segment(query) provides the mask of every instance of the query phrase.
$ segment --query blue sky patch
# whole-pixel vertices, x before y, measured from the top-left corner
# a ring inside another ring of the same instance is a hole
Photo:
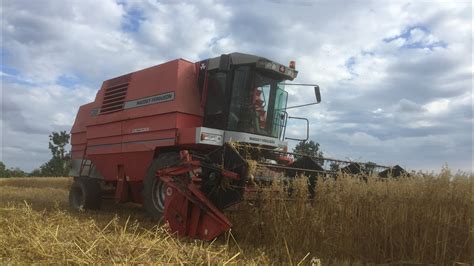
[[[345,65],[348,70],[351,74],[354,74],[354,70],[353,67],[356,63],[355,57],[351,57],[346,61]]]
[[[81,79],[77,78],[79,77],[68,75],[62,75],[57,78],[56,83],[64,87],[73,87],[81,83]]]
[[[413,32],[417,31],[417,30],[428,36],[432,34],[428,26],[420,25],[415,26],[407,27],[401,34],[391,37],[383,39],[384,42],[389,43],[395,40],[399,39],[403,39],[407,42],[401,46],[400,49],[422,49],[427,48],[431,50],[438,47],[446,48],[448,43],[441,41],[436,41],[427,43],[422,41],[413,41],[414,36]]]
[[[139,29],[141,22],[145,20],[144,14],[141,10],[134,8],[129,10],[128,10],[126,14],[123,19],[121,27],[123,31],[130,32],[137,32]]]
[[[19,75],[20,72],[16,69],[2,64],[1,67],[1,72],[6,73],[4,74],[15,76]]]

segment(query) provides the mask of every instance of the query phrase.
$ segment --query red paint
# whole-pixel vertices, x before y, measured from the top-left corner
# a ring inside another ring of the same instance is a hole
[[[157,177],[167,184],[168,188],[166,194],[164,218],[168,223],[172,231],[176,232],[181,236],[186,236],[206,240],[211,240],[228,230],[232,226],[230,222],[221,211],[217,209],[201,191],[199,188],[199,178],[192,178],[190,182],[187,178],[179,178],[183,175],[193,172],[201,166],[199,161],[193,161],[191,155],[186,151],[180,151],[181,159],[183,163],[178,167],[172,167],[161,170],[157,172]],[[223,170],[222,174],[231,176],[235,179],[240,177],[234,173],[230,173]]]
[[[194,144],[194,140],[190,136],[180,141],[178,130],[202,126],[202,117],[203,111],[198,100],[200,97],[197,86],[195,64],[182,59],[178,59],[159,65],[128,74],[120,77],[105,81],[93,102],[81,106],[71,132],[72,155],[73,159],[81,159],[84,155],[84,151],[86,147],[85,158],[90,159],[107,181],[117,181],[117,168],[119,164],[123,165],[125,174],[132,180],[141,182],[152,159],[156,148]],[[124,102],[131,101],[170,92],[174,93],[174,100],[141,106],[103,114],[93,115],[94,109],[98,110],[102,106],[105,93],[109,86],[124,86],[128,82]]]
[[[89,159],[103,177],[104,181],[114,183],[116,188],[115,197],[116,202],[132,201],[139,203],[143,202],[142,196],[143,182],[154,156],[163,148],[177,147],[183,149],[192,147],[207,150],[206,145],[197,145],[195,137],[196,127],[201,127],[203,122],[203,109],[201,99],[205,102],[206,97],[199,94],[196,64],[182,59],[179,59],[104,81],[93,102],[84,105],[80,107],[71,131],[72,159]],[[161,176],[176,193],[166,199],[165,218],[170,224],[172,229],[183,235],[210,240],[230,228],[230,222],[206,197],[198,188],[199,177],[195,178],[183,188],[178,188],[170,180],[172,173]],[[188,162],[190,168],[201,167],[194,162]],[[176,219],[178,214],[187,222],[183,224]],[[225,173],[229,177],[237,178],[234,173]],[[204,89],[206,95],[207,85]]]

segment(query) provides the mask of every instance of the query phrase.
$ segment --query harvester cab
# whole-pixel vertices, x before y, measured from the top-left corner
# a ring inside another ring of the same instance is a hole
[[[309,176],[309,195],[314,196],[315,181],[318,176],[331,174],[324,166],[325,162],[349,164],[353,162],[324,158],[309,157],[289,152],[285,134],[289,109],[319,103],[321,99],[319,87],[314,86],[316,102],[291,107],[287,107],[288,93],[284,90],[297,75],[294,62],[286,66],[258,56],[239,53],[232,53],[194,63],[183,59],[179,59],[104,81],[94,101],[80,107],[71,131],[72,175],[74,179],[69,195],[70,205],[73,209],[99,208],[102,199],[111,198],[118,202],[130,201],[142,204],[151,217],[166,221],[171,229],[181,236],[211,240],[229,229],[232,225],[222,212],[225,208],[244,200],[250,183],[260,182],[264,184],[272,182],[267,170],[278,172],[290,178],[300,174]],[[386,177],[390,175],[391,168],[373,164],[371,169],[382,168]],[[307,139],[309,135],[309,122],[306,118],[294,117],[307,122]]]
[[[201,97],[201,104],[204,108],[203,126],[224,131],[226,140],[241,143],[248,143],[272,147],[286,147],[284,140],[284,130],[287,117],[286,111],[288,94],[285,90],[285,81],[294,79],[298,73],[294,68],[285,66],[260,57],[238,53],[234,53],[198,62],[199,69],[198,84]]]

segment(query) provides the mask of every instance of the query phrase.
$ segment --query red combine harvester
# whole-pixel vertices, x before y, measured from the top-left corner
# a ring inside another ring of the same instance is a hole
[[[309,176],[309,193],[314,196],[314,184],[317,176],[328,175],[329,171],[324,169],[324,162],[330,161],[348,165],[341,170],[351,173],[360,173],[364,171],[364,164],[334,159],[300,156],[287,152],[285,132],[287,119],[308,119],[288,116],[286,110],[300,106],[287,107],[288,94],[284,89],[286,85],[310,85],[306,84],[285,84],[285,80],[293,80],[297,75],[294,62],[286,66],[261,57],[239,53],[233,53],[195,63],[179,59],[104,81],[93,102],[81,106],[71,131],[72,155],[72,167],[71,174],[74,178],[69,197],[71,207],[75,209],[99,209],[102,198],[113,197],[118,202],[130,201],[143,204],[148,213],[155,219],[163,219],[169,223],[171,229],[182,236],[211,240],[229,229],[231,224],[221,211],[243,200],[250,174],[247,159],[255,160],[259,167],[270,168],[291,177],[303,173]],[[379,175],[386,176],[402,169],[371,165],[371,169],[378,168],[386,169]],[[319,86],[313,84],[317,100],[314,104],[320,102]],[[268,180],[263,176],[251,176],[255,180]]]

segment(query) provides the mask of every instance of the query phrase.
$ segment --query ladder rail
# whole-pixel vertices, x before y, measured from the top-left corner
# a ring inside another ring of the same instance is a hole
[[[93,164],[91,160],[87,159],[86,160],[87,143],[84,149],[83,154],[83,155],[81,159],[81,163],[79,171],[79,176],[83,176],[84,167],[88,167],[88,171],[86,176],[90,177],[91,175]]]

